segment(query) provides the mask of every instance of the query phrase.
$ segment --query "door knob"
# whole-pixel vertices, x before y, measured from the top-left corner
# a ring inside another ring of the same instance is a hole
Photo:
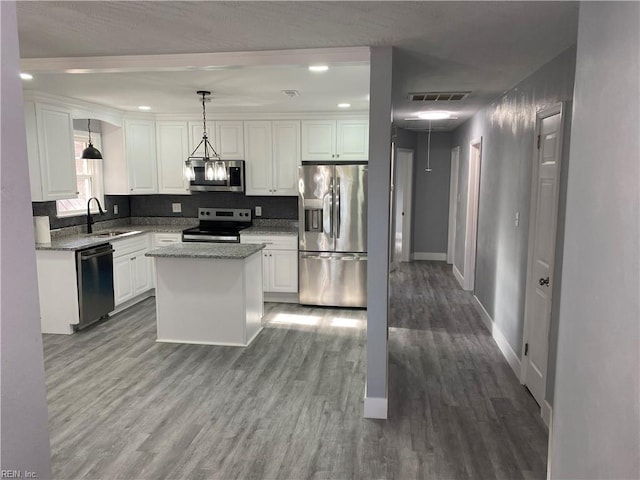
[[[540,278],[539,281],[539,285],[541,286],[545,286],[543,285],[549,286],[549,281],[550,281],[549,277],[545,278],[546,279]]]

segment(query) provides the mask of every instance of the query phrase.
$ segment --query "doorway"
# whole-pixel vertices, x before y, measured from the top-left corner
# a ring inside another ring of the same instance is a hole
[[[473,291],[475,283],[475,271],[477,240],[478,216],[480,180],[482,153],[482,137],[470,141],[470,149],[467,196],[466,217],[466,224],[464,248],[464,265],[462,283],[463,290]]]
[[[454,264],[456,230],[456,221],[458,197],[458,185],[459,157],[460,147],[458,146],[451,149],[450,189],[449,204],[448,242],[447,249],[447,255],[446,262],[449,264]]]
[[[559,182],[562,145],[563,105],[559,104],[538,112],[536,118],[536,136],[532,177],[531,198],[530,202],[529,243],[525,306],[521,379],[542,408],[542,415],[548,425],[550,409],[545,403],[549,338],[548,340],[552,300],[559,191]]]
[[[411,227],[412,211],[413,181],[413,165],[414,153],[412,149],[397,148],[395,158],[392,184],[393,198],[392,231],[392,270],[397,266],[398,262],[407,262],[411,261]]]

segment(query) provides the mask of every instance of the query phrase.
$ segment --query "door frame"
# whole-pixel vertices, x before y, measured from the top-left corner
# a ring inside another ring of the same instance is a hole
[[[403,153],[409,156],[408,164],[406,170],[406,177],[402,180],[406,180],[403,191],[403,200],[404,214],[402,218],[402,245],[401,262],[411,262],[412,232],[412,211],[413,189],[413,176],[415,155],[413,149],[398,147],[397,150],[395,165],[396,173],[399,162],[398,153]],[[398,183],[398,177],[395,182]]]
[[[470,143],[469,160],[469,167],[467,197],[464,262],[463,281],[463,289],[469,291],[473,291],[475,284],[475,274],[477,247],[478,215],[479,211],[480,178],[482,159],[482,147],[483,137],[474,138]]]
[[[564,135],[566,116],[566,106],[564,101],[536,112],[536,121],[534,137],[534,146],[532,168],[530,203],[529,229],[525,291],[524,319],[522,338],[522,350],[520,354],[521,367],[520,374],[520,383],[525,385],[526,369],[525,346],[528,342],[529,330],[532,321],[531,316],[532,303],[533,299],[531,290],[534,282],[533,273],[534,252],[535,240],[537,232],[535,228],[538,199],[537,195],[538,167],[537,157],[539,153],[536,140],[541,133],[542,120],[556,114],[560,114],[558,137],[559,149],[557,172],[557,186],[554,199],[555,209],[555,221],[553,227],[554,244],[550,270],[553,275],[556,265],[556,247],[558,228],[558,214],[564,142]],[[547,367],[544,373],[545,380],[543,399],[546,395],[546,381],[549,369],[547,361]],[[545,416],[545,402],[540,407],[546,424],[549,420]],[[549,293],[549,303],[553,304],[553,283]],[[547,331],[547,357],[549,353],[549,340]]]
[[[450,187],[449,204],[448,242],[447,249],[447,256],[446,260],[447,264],[454,264],[455,254],[456,221],[457,209],[458,182],[459,172],[459,159],[460,147],[457,146],[451,149]]]

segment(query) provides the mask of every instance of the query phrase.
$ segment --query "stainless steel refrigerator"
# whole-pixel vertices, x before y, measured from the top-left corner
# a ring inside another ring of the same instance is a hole
[[[306,164],[299,167],[299,300],[301,304],[327,306],[366,307],[367,244],[367,164]]]

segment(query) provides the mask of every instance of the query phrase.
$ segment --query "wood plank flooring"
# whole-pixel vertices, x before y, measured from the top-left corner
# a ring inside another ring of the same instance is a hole
[[[249,348],[162,344],[155,342],[155,306],[152,298],[89,330],[70,336],[44,335],[44,343],[54,477],[58,479],[464,479],[490,478],[521,479],[545,478],[547,436],[536,405],[517,380],[473,308],[470,295],[459,289],[447,265],[437,262],[404,263],[392,276],[389,360],[389,420],[363,420],[366,311],[360,310],[323,309],[281,304],[267,304],[264,330]]]

